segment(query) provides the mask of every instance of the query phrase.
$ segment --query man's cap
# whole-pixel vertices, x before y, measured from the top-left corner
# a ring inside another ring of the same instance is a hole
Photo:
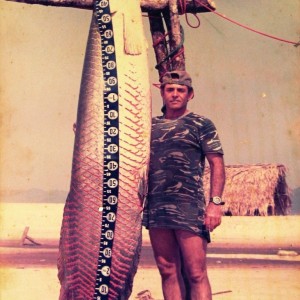
[[[184,85],[188,87],[192,88],[192,81],[190,75],[185,71],[169,71],[171,72],[166,72],[163,76],[161,80],[161,87],[165,86],[167,84],[175,84]]]

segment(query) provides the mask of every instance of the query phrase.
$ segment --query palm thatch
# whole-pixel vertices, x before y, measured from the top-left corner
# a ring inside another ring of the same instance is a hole
[[[286,169],[284,165],[274,164],[259,164],[255,165],[229,165],[225,167],[226,175],[226,183],[222,199],[225,199],[224,212],[225,215],[247,216],[256,215],[264,216],[271,215],[286,215],[290,213],[291,207],[290,189],[288,187],[286,181]],[[204,186],[206,199],[209,199],[209,167],[206,167],[204,174]]]

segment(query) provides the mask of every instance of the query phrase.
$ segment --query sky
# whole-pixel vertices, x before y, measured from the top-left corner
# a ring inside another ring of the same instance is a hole
[[[0,25],[1,51],[0,65],[1,71],[1,121],[0,125],[1,161],[0,190],[19,190],[35,188],[47,190],[69,190],[74,136],[72,127],[76,119],[76,114],[83,61],[92,11],[69,8],[48,7],[1,1],[1,27]],[[287,43],[267,38],[239,27],[211,13],[199,15],[201,24],[199,28],[190,28],[182,15],[181,20],[185,34],[185,45],[186,68],[193,78],[195,97],[189,105],[189,109],[212,119],[218,129],[225,153],[225,161],[226,165],[267,163],[284,164],[288,169],[287,181],[291,188],[300,187],[300,48]],[[298,42],[300,37],[300,0],[277,1],[271,0],[264,1],[216,0],[217,11],[235,20],[260,31],[285,39]],[[156,63],[152,46],[148,20],[144,17],[144,25],[149,47],[150,84],[158,83],[158,73],[154,67]],[[161,102],[158,89],[152,85],[152,103],[153,115],[160,114]],[[191,24],[196,24],[196,18],[189,14],[188,19]]]

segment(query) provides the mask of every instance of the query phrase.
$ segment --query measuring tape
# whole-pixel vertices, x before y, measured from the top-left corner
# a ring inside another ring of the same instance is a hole
[[[95,7],[96,19],[101,38],[104,90],[103,94],[104,98],[104,160],[103,187],[103,205],[100,209],[102,213],[101,236],[96,281],[95,290],[93,300],[104,300],[108,299],[110,284],[110,276],[114,235],[117,209],[118,203],[119,181],[119,100],[116,57],[113,30],[112,19],[108,0],[96,0]]]

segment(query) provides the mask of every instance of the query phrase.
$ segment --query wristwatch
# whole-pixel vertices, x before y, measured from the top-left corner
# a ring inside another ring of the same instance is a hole
[[[216,196],[215,196],[211,198],[210,198],[209,202],[211,202],[215,204],[216,205],[224,205],[225,203],[220,197]]]

